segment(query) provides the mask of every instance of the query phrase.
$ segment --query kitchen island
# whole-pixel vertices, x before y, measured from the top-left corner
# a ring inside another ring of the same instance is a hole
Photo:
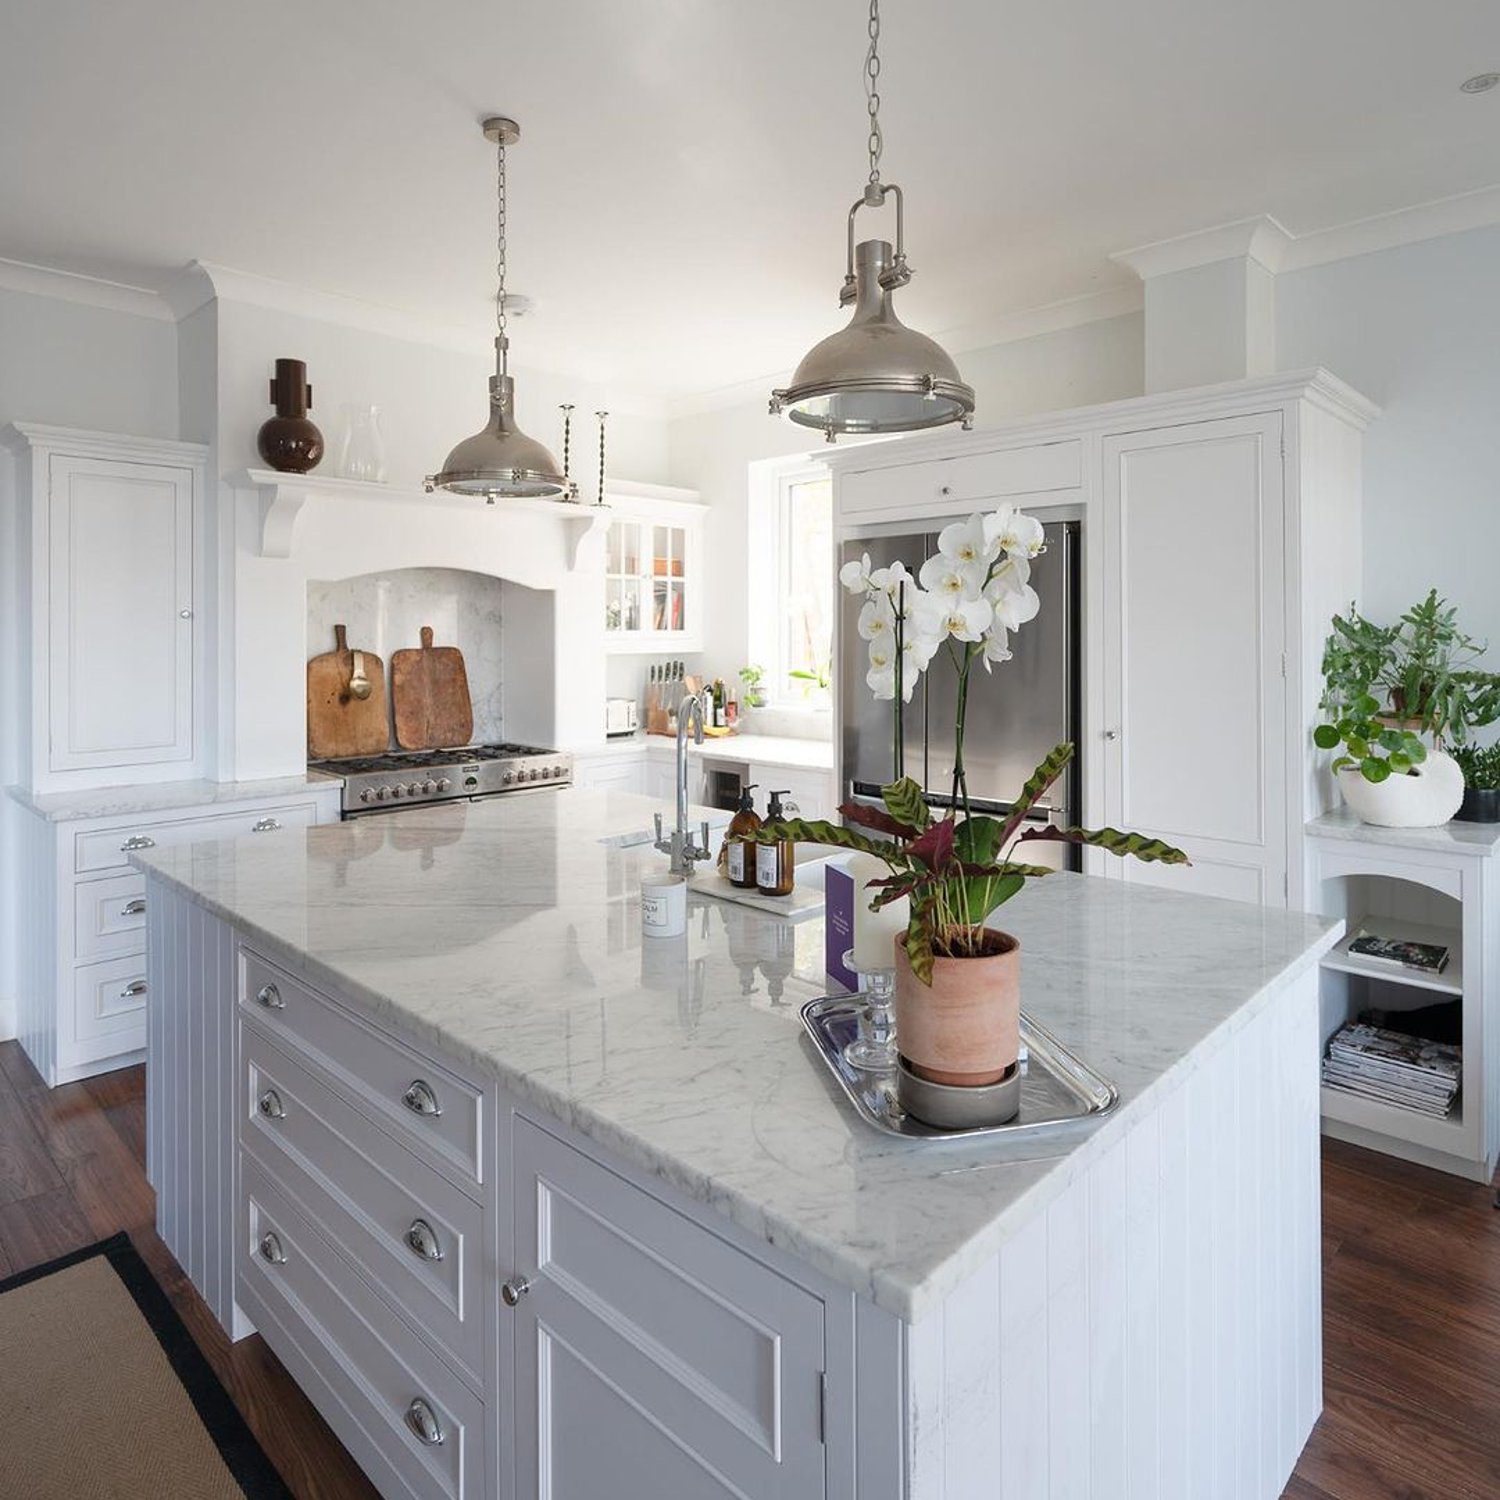
[[[1296,914],[1066,874],[1032,885],[1002,913],[1022,942],[1024,1003],[1051,1032],[1120,1089],[1115,1111],[1022,1143],[908,1143],[876,1134],[854,1116],[803,1040],[797,1007],[823,992],[821,921],[788,924],[737,905],[694,897],[684,939],[641,939],[638,875],[663,864],[645,833],[659,804],[629,794],[571,791],[430,808],[255,840],[162,849],[138,859],[148,876],[150,1020],[148,1169],[158,1192],[158,1228],[226,1328],[259,1330],[386,1494],[548,1496],[1006,1497],[1278,1495],[1320,1407],[1317,962],[1339,925]]]

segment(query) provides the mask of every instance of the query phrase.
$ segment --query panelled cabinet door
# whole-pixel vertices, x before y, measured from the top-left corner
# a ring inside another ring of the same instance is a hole
[[[1106,812],[1109,823],[1163,838],[1188,852],[1191,868],[1109,860],[1107,870],[1124,878],[1272,905],[1286,905],[1287,842],[1284,491],[1281,414],[1275,412],[1103,438],[1105,556],[1113,560],[1106,581]]]
[[[694,650],[701,648],[701,604],[698,596],[701,518],[696,508],[635,515],[624,514],[611,521],[606,534],[604,618],[606,646],[613,651]]]
[[[515,1244],[529,1287],[514,1300],[516,1381],[517,1500],[594,1500],[613,1495],[685,1500],[754,1496],[759,1500],[814,1500],[826,1492],[820,1418],[825,1325],[821,1301],[529,1122],[517,1117],[514,1141]]]
[[[49,466],[48,567],[50,646],[48,672],[49,767],[55,771],[187,761],[193,757],[193,472],[190,468],[53,454]]]

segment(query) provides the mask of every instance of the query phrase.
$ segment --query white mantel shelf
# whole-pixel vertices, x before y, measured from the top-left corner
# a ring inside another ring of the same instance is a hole
[[[323,500],[349,500],[379,504],[468,511],[483,508],[484,501],[443,491],[428,493],[421,490],[312,473],[298,474],[249,468],[231,480],[236,488],[255,490],[261,498],[260,555],[283,560],[292,556],[298,520],[307,504]],[[583,538],[604,522],[609,506],[520,497],[495,502],[497,507],[556,517],[568,529],[570,566],[575,566]]]

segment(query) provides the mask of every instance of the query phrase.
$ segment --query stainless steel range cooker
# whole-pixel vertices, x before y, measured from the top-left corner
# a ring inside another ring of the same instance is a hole
[[[391,752],[374,756],[312,762],[309,769],[343,777],[342,810],[345,819],[396,810],[411,803],[480,798],[565,787],[572,782],[572,755],[535,747],[501,743],[429,751]]]

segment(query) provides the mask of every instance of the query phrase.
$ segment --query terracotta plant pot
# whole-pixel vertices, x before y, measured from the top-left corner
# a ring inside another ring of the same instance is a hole
[[[906,957],[906,934],[898,936],[895,1002],[897,1047],[917,1075],[930,1081],[955,1086],[982,1086],[999,1082],[1019,1057],[1020,943],[1013,936],[993,931],[987,933],[985,954],[971,958],[935,958],[931,988],[916,978]]]

